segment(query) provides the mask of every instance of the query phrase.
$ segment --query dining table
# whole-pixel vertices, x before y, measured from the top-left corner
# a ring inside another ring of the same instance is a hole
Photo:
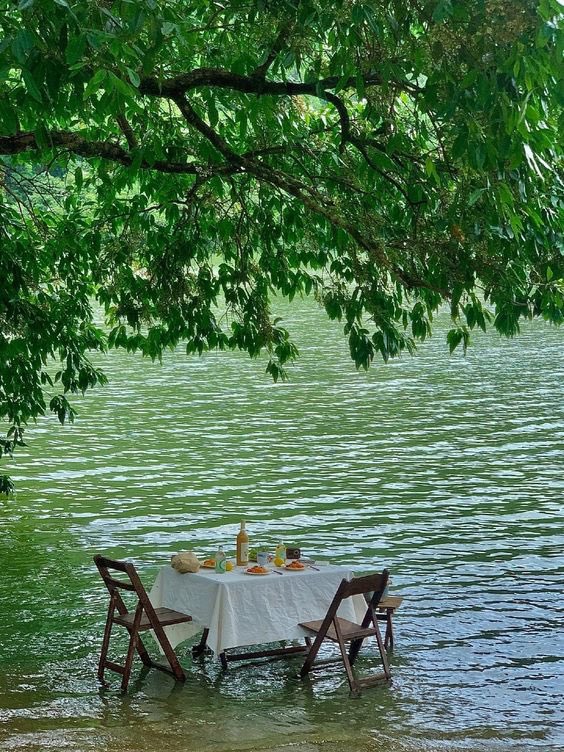
[[[268,575],[255,575],[248,572],[246,567],[237,567],[228,572],[217,573],[212,569],[201,568],[196,573],[180,573],[168,564],[160,568],[149,595],[153,606],[168,608],[192,615],[192,621],[166,628],[167,636],[173,647],[201,632],[203,636],[198,646],[193,649],[194,654],[201,653],[207,647],[217,656],[226,668],[227,661],[307,651],[309,642],[308,631],[300,627],[300,623],[323,618],[342,580],[349,580],[354,576],[351,567],[344,565],[321,564],[314,567],[306,565],[302,570],[294,570],[283,567],[267,567]],[[366,612],[366,602],[362,596],[355,596],[343,602],[338,616],[359,623]],[[248,651],[249,646],[263,646],[273,643],[302,642],[301,646],[294,645]],[[232,653],[236,648],[246,648],[243,652]]]

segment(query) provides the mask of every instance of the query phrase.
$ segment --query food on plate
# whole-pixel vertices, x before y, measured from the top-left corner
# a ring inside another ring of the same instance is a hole
[[[265,567],[256,565],[252,567],[251,567],[246,570],[248,573],[255,574],[266,574],[270,571]]]
[[[295,570],[301,570],[305,569],[305,565],[300,562],[296,560],[295,560],[288,564],[286,565],[286,569]]]
[[[215,560],[212,558],[208,558],[210,559],[205,559],[202,565],[203,567],[208,568],[215,568]]]

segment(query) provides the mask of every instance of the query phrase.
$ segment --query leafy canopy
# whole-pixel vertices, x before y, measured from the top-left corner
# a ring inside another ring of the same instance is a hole
[[[87,353],[117,346],[159,359],[164,349],[184,341],[188,353],[228,347],[269,355],[267,370],[276,380],[297,351],[286,329],[271,314],[271,297],[315,294],[331,318],[342,320],[354,364],[367,369],[374,357],[393,358],[430,334],[433,312],[446,303],[453,318],[448,347],[467,346],[471,329],[491,325],[507,336],[517,333],[521,317],[541,316],[559,324],[564,310],[561,183],[562,13],[557,0],[243,0],[76,0],[2,0],[0,8],[0,413],[9,426],[0,455],[22,443],[25,424],[51,408],[62,422],[75,416],[67,397],[106,380]],[[109,325],[106,333],[92,323],[93,305],[102,304]]]

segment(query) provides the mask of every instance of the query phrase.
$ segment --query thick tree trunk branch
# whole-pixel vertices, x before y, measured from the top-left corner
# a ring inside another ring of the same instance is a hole
[[[245,161],[245,159],[232,150],[225,140],[199,116],[187,99],[182,95],[175,95],[173,99],[187,123],[200,132],[219,152],[222,156],[230,162],[242,166]]]
[[[146,77],[141,80],[139,91],[143,94],[162,97],[174,98],[182,95],[193,89],[203,87],[222,88],[249,94],[264,95],[280,95],[295,96],[300,95],[323,96],[324,91],[333,89],[341,79],[336,76],[330,77],[309,83],[286,81],[269,81],[258,75],[246,76],[219,68],[199,68],[172,78],[160,80],[153,77]],[[382,83],[382,77],[375,73],[364,77],[364,86],[370,86]],[[356,77],[351,77],[345,84],[343,88],[356,86]]]
[[[61,147],[74,154],[88,158],[103,158],[130,167],[134,162],[134,157],[127,151],[118,145],[105,141],[90,141],[75,133],[64,131],[52,131],[47,133],[47,138],[51,147]],[[15,154],[30,151],[35,151],[43,148],[37,142],[34,132],[21,132],[11,136],[0,136],[0,154]],[[142,169],[150,169],[162,172],[181,174],[198,174],[206,169],[191,163],[181,163],[158,160],[152,163],[142,160],[139,166]]]
[[[339,115],[341,126],[341,143],[340,147],[341,153],[344,149],[347,141],[351,141],[350,118],[345,103],[336,95],[329,91],[325,91],[321,94],[320,92],[319,96],[332,104],[336,108]]]

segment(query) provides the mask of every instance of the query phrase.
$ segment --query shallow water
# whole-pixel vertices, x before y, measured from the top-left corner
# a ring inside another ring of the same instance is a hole
[[[229,352],[188,359],[180,351],[167,355],[162,366],[114,351],[104,361],[111,384],[80,401],[77,424],[60,428],[50,417],[28,431],[29,448],[7,467],[17,481],[17,498],[0,503],[0,549],[4,575],[0,581],[0,750],[153,751],[291,750],[297,752],[456,750],[560,750],[564,744],[560,698],[564,688],[562,624],[563,522],[564,339],[561,331],[537,321],[513,341],[482,334],[467,356],[448,356],[443,331],[421,347],[417,356],[374,367],[368,374],[355,372],[339,332],[310,301],[283,310],[303,352],[289,383],[275,385],[263,374],[264,364]],[[397,616],[392,685],[367,690],[359,700],[351,700],[341,673],[303,682],[295,678],[299,660],[230,668],[225,675],[211,658],[192,663],[188,645],[178,649],[190,677],[183,687],[157,672],[134,672],[130,694],[99,690],[94,676],[107,600],[90,561],[96,551],[135,559],[147,585],[171,553],[189,548],[208,555],[221,543],[232,550],[239,520],[245,517],[253,541],[296,543],[316,558],[351,563],[358,572],[389,566],[394,589],[406,598]]]

